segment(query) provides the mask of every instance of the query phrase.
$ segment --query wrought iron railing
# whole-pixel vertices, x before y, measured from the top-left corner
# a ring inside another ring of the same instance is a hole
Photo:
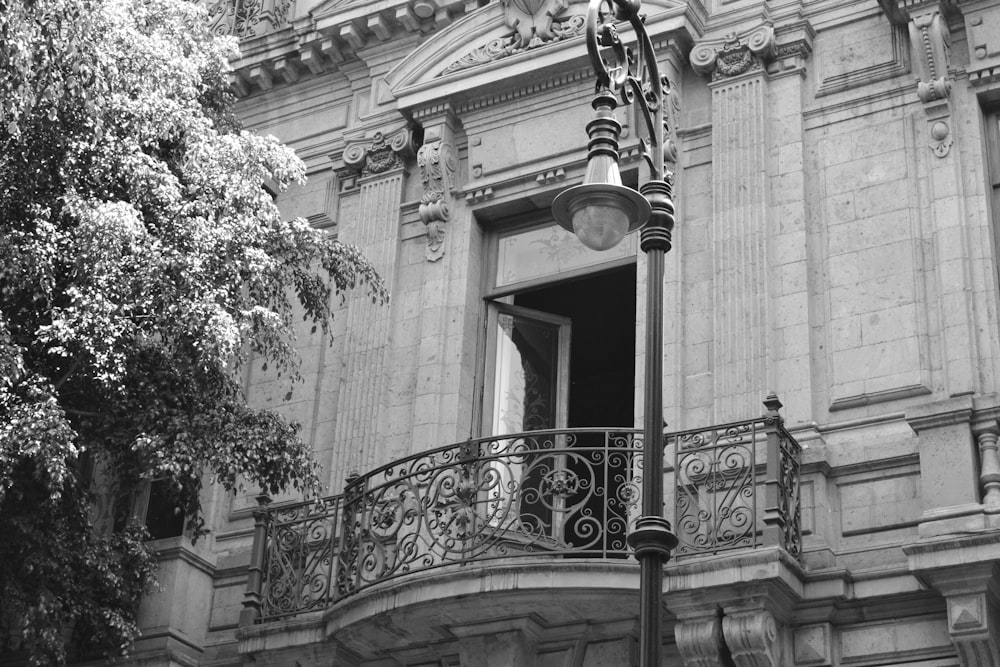
[[[577,429],[537,431],[478,439],[411,456],[349,481],[343,495],[308,503],[271,507],[264,497],[256,515],[254,547],[242,624],[272,620],[320,609],[375,584],[406,574],[456,564],[523,557],[624,559],[630,555],[625,538],[641,504],[642,449],[641,432],[631,429]],[[801,546],[798,472],[799,446],[784,428],[773,403],[763,418],[667,435],[664,445],[675,450],[674,492],[678,558],[776,544],[797,557]]]
[[[675,503],[674,526],[679,542],[673,553],[676,558],[765,546],[780,546],[797,558],[801,550],[801,536],[799,470],[800,447],[785,428],[776,410],[781,406],[776,397],[769,396],[765,404],[770,409],[763,418],[669,434],[665,439],[666,447],[674,447],[675,467],[674,492]]]

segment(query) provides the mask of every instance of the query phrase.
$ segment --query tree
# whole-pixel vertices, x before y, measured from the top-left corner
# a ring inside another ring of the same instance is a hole
[[[377,301],[386,299],[382,281],[355,248],[338,243],[300,220],[283,221],[265,185],[278,190],[304,178],[304,165],[277,140],[240,130],[224,78],[236,43],[209,33],[203,10],[185,0],[0,0],[0,649],[6,637],[21,636],[34,664],[64,663],[68,646],[122,655],[136,636],[135,607],[155,575],[154,559],[144,544],[145,531],[131,519],[130,497],[152,479],[165,479],[195,536],[205,528],[198,496],[205,478],[234,490],[242,481],[273,493],[290,486],[311,494],[318,490],[317,469],[294,424],[248,405],[235,372],[252,357],[278,368],[293,384],[298,375],[292,328],[298,316],[328,328],[336,295],[357,287]],[[93,470],[114,484],[114,522],[104,531],[94,524]]]

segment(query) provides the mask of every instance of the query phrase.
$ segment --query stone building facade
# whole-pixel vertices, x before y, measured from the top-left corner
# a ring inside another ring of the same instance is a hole
[[[136,660],[146,665],[593,666],[634,664],[639,570],[622,545],[642,470],[634,445],[642,418],[646,260],[633,235],[605,254],[588,251],[552,222],[552,197],[582,179],[594,81],[584,44],[584,0],[210,0],[215,28],[243,38],[232,81],[246,124],[292,145],[308,165],[310,183],[279,195],[280,207],[363,249],[393,292],[388,307],[348,294],[330,334],[302,329],[303,382],[293,388],[255,364],[245,370],[250,399],[296,418],[328,476],[332,497],[319,504],[208,491],[213,533],[196,544],[170,537],[158,541],[164,590],[146,599]],[[664,665],[1000,667],[1000,338],[997,227],[1000,223],[1000,1],[983,0],[642,0],[642,10],[671,93],[668,104],[677,220],[664,288],[663,416],[668,428],[664,510],[682,541],[665,575]],[[641,126],[631,106],[620,106],[622,171],[627,184],[642,178]]]

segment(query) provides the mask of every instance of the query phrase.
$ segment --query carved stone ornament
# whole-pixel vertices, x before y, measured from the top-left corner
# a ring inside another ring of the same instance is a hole
[[[413,137],[409,128],[403,128],[388,136],[380,132],[376,132],[371,141],[355,143],[348,146],[343,155],[343,159],[346,165],[363,176],[385,173],[394,169],[402,167],[402,156],[413,154]]]
[[[724,646],[722,631],[722,623],[719,617],[704,618],[687,620],[678,623],[675,627],[675,639],[677,647],[685,667],[723,667],[727,664],[723,656]]]
[[[207,3],[210,29],[215,33],[221,35],[232,35],[243,39],[265,34],[287,26],[290,11],[294,0],[215,0]]]
[[[933,10],[924,13],[912,15],[909,22],[909,30],[912,50],[919,64],[920,76],[918,83],[918,96],[921,102],[928,103],[936,100],[950,98],[951,84],[947,71],[950,54],[950,34],[945,20],[939,11]]]
[[[782,667],[780,649],[777,639],[777,624],[773,616],[768,611],[756,611],[725,616],[722,620],[724,638],[731,652],[734,663],[739,667]]]
[[[931,141],[930,146],[934,154],[939,158],[944,157],[948,154],[953,143],[953,139],[948,125],[945,121],[938,120],[931,125],[930,131]]]
[[[742,34],[730,33],[720,40],[711,40],[697,44],[691,52],[690,59],[693,68],[702,75],[710,76],[715,81],[741,75],[748,72],[762,69],[766,60],[770,59],[775,54],[775,40],[773,28],[769,25],[764,25]]]
[[[559,16],[568,6],[567,0],[504,0],[506,23],[515,30],[512,33],[496,38],[466,54],[443,69],[437,76],[445,76],[452,73],[515,55],[537,47],[571,38],[584,33],[586,21],[584,15]],[[539,8],[527,19],[529,10],[535,7]]]
[[[456,161],[452,147],[440,140],[422,145],[417,154],[417,163],[421,173],[421,178],[424,190],[419,208],[419,216],[427,227],[427,241],[426,260],[437,261],[444,255],[444,247],[445,225],[450,218],[451,179],[456,167]]]

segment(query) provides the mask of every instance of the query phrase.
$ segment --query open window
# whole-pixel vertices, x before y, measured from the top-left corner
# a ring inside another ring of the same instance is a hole
[[[634,237],[620,249],[600,253],[585,248],[574,236],[557,227],[542,227],[499,234],[495,244],[492,286],[488,287],[481,423],[482,436],[507,436],[524,432],[523,438],[498,438],[497,451],[514,452],[489,463],[493,480],[489,487],[496,500],[490,512],[494,526],[566,546],[584,548],[593,542],[594,532],[588,521],[616,510],[613,498],[631,474],[630,460],[623,456],[608,464],[608,430],[580,430],[595,427],[632,429],[635,418],[636,266]],[[611,522],[624,537],[626,520]],[[536,436],[529,434],[553,429],[557,432]]]

